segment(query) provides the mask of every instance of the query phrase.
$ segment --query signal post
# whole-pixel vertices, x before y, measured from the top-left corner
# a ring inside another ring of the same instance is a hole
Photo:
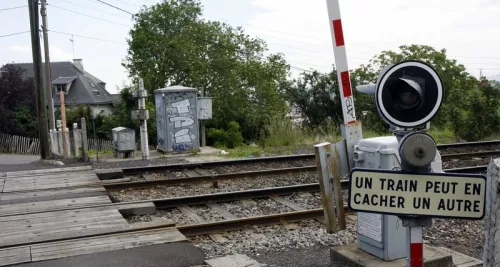
[[[424,258],[423,227],[432,226],[432,218],[446,218],[476,220],[482,220],[485,214],[486,194],[486,177],[481,175],[446,173],[439,170],[434,163],[440,163],[435,140],[427,133],[430,128],[430,121],[437,113],[442,105],[444,92],[443,84],[438,72],[431,66],[421,61],[409,60],[388,66],[380,73],[376,84],[360,86],[356,89],[362,92],[374,95],[378,112],[381,118],[388,124],[398,142],[397,154],[400,162],[399,168],[387,169],[377,169],[362,167],[356,167],[351,170],[349,180],[349,206],[353,211],[397,216],[406,230],[406,260],[406,264],[393,266],[420,267],[425,266],[426,261],[434,266],[454,266],[450,254],[444,251]],[[391,241],[385,240],[384,246]]]

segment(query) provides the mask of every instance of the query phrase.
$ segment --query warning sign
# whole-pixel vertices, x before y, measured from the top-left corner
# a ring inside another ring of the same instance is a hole
[[[439,173],[412,174],[396,171],[365,169],[356,168],[351,171],[349,185],[349,207],[355,211],[399,215],[420,215],[425,216],[470,219],[483,219],[485,211],[486,185],[486,177],[482,175]]]

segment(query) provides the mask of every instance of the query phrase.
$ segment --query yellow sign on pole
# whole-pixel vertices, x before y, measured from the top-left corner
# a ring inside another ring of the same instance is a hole
[[[365,169],[354,168],[350,173],[349,188],[349,207],[355,211],[397,215],[413,215],[448,218],[456,218],[476,220],[483,219],[485,212],[486,188],[486,177],[482,175],[443,173],[437,173],[413,174],[396,171]]]

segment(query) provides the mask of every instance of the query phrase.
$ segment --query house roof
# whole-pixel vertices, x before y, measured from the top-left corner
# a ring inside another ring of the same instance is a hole
[[[53,81],[52,82],[53,85],[66,85],[70,83],[77,78],[79,77],[75,76],[71,76],[69,77],[60,77],[56,79]]]
[[[65,95],[65,103],[68,105],[91,104],[104,104],[116,102],[116,100],[105,88],[105,83],[88,72],[79,70],[72,62],[51,62],[51,84],[69,84],[67,80],[73,77],[76,77],[71,86],[67,95]],[[25,76],[30,78],[34,77],[33,63],[10,63],[6,65],[12,65],[17,66],[25,70]],[[54,105],[60,105],[60,98],[53,95]],[[44,64],[42,64],[42,65],[44,69]]]

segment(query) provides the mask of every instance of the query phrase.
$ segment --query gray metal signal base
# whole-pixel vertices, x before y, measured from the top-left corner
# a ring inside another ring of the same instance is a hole
[[[406,257],[406,230],[401,221],[397,216],[358,212],[357,226],[358,228],[358,245],[360,249],[381,259],[387,261],[397,260]],[[355,167],[376,169],[399,170],[401,167],[398,149],[398,139],[394,136],[385,136],[381,137],[369,138],[360,140],[354,148],[354,157]]]

